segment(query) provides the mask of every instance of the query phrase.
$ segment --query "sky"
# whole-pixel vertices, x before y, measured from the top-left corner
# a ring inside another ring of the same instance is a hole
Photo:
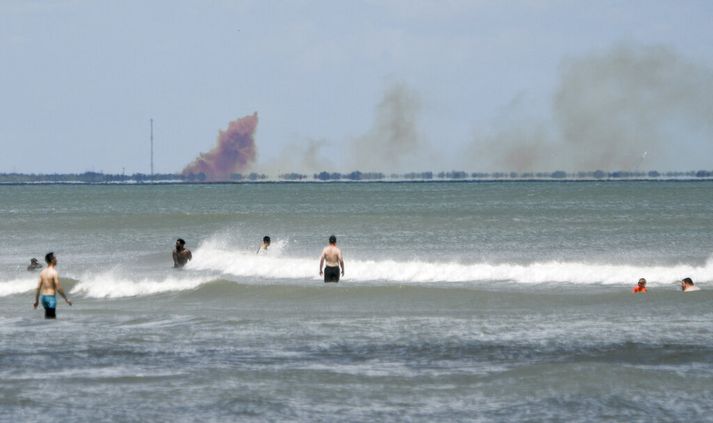
[[[110,173],[150,172],[149,120],[154,119],[155,172],[177,172],[215,146],[218,135],[237,119],[257,113],[256,158],[249,169],[268,173],[367,170],[420,171],[424,170],[511,171],[654,169],[713,170],[713,1],[483,1],[479,0],[281,1],[162,1],[2,0],[0,6],[0,172],[44,173],[98,171]]]

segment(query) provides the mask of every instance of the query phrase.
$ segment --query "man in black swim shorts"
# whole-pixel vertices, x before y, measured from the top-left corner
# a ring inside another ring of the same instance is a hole
[[[336,236],[331,235],[329,239],[329,245],[324,248],[320,260],[320,276],[324,274],[324,282],[339,282],[340,276],[340,266],[341,268],[341,276],[344,276],[344,263],[341,251],[336,245]],[[324,266],[326,260],[326,268]]]

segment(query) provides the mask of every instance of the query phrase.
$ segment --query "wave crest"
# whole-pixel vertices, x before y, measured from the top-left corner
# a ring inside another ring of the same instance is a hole
[[[696,282],[706,284],[713,280],[713,257],[702,266],[688,264],[644,266],[553,261],[524,264],[455,263],[387,260],[347,260],[345,282],[385,285],[392,283],[452,283],[480,285],[495,282],[507,282],[521,284],[632,285],[641,277],[646,277],[650,285],[665,285],[691,276]],[[196,249],[193,259],[182,272],[173,272],[168,276],[151,277],[128,274],[117,268],[106,272],[85,274],[77,280],[63,279],[64,288],[74,295],[78,294],[93,298],[117,298],[153,295],[168,292],[192,290],[212,281],[221,280],[243,284],[295,284],[320,282],[318,257],[310,258],[288,257],[280,246],[266,255],[257,255],[253,252],[234,251],[221,242],[206,242]],[[0,282],[0,297],[27,293],[36,287],[37,280],[34,276]]]
[[[686,264],[646,266],[554,261],[525,264],[505,263],[500,264],[478,263],[467,264],[451,262],[401,261],[393,260],[346,260],[346,281],[415,283],[438,282],[478,282],[509,281],[525,284],[560,283],[583,284],[601,284],[605,285],[634,283],[641,277],[645,277],[650,284],[668,284],[689,276],[699,282],[713,281],[713,256],[702,266]],[[262,256],[224,249],[222,245],[207,242],[196,250],[193,260],[188,267],[195,270],[216,272],[225,275],[271,279],[288,279],[319,280],[318,258],[298,258],[272,255]]]

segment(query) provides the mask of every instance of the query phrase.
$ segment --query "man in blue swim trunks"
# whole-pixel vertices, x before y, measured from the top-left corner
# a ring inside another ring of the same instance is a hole
[[[36,310],[38,306],[40,298],[40,293],[42,294],[41,299],[42,305],[45,310],[45,319],[56,319],[56,293],[58,292],[71,307],[72,303],[66,296],[60,282],[58,273],[56,270],[57,260],[53,252],[49,252],[45,257],[48,267],[41,272],[38,286],[36,292],[35,301],[33,306]]]

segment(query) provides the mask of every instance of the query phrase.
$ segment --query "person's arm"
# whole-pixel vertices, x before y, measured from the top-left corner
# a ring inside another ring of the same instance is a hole
[[[341,251],[340,251],[338,256],[340,267],[341,265],[341,276],[344,276],[345,270],[344,262],[343,257]]]
[[[174,261],[174,267],[178,267],[178,254],[177,250],[174,249],[172,253],[173,263]]]
[[[56,275],[54,276],[56,289],[64,299],[67,303],[68,305],[72,306],[72,302],[69,300],[65,294],[60,282],[58,274],[54,274]]]
[[[39,297],[42,284],[42,280],[41,276],[40,276],[38,285],[36,289],[35,301],[34,302],[33,307],[35,310],[38,306],[39,302]]]
[[[324,249],[323,251],[320,258],[319,269],[319,275],[322,276],[323,274],[323,268],[325,257],[326,255]]]
[[[192,260],[192,254],[190,250],[186,250],[187,255],[186,253],[186,255],[189,262],[190,261]]]

